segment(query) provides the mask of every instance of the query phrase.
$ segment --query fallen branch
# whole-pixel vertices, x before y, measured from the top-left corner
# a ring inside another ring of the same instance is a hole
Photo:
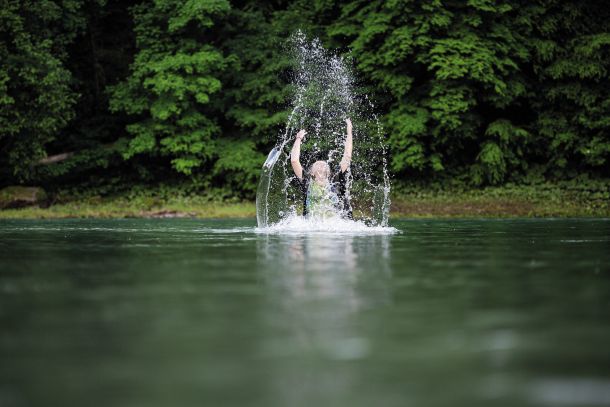
[[[46,165],[51,164],[63,161],[73,156],[75,152],[65,152],[67,153],[63,153],[45,157],[39,160],[37,164]]]

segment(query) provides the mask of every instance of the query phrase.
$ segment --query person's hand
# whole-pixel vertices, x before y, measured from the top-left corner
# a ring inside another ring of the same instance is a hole
[[[302,129],[296,134],[295,139],[296,140],[303,141],[306,134],[307,134],[305,130],[303,129]]]
[[[350,133],[352,132],[352,123],[350,118],[346,118],[345,120],[347,127],[347,132]]]

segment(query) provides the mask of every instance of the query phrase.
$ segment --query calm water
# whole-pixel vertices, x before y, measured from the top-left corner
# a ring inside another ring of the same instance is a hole
[[[59,221],[0,221],[0,406],[453,406],[610,406],[610,220],[506,220],[394,221],[399,233],[391,235],[257,234],[251,221],[148,220],[67,220]]]

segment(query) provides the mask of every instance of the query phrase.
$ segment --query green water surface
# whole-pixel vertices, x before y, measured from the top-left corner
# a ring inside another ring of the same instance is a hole
[[[424,220],[391,222],[400,233],[381,235],[348,234],[256,234],[253,221],[129,220],[0,221],[0,406],[118,406],[122,407],[193,406],[610,406],[610,220],[567,220]]]

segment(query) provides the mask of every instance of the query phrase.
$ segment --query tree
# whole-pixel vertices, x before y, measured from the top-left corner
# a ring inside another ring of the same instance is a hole
[[[610,82],[610,11],[603,1],[515,0],[372,0],[238,0],[50,0],[26,1],[4,0],[0,9],[0,178],[0,182],[42,182],[62,185],[106,183],[105,192],[133,182],[186,182],[199,189],[218,186],[234,196],[252,198],[263,158],[283,130],[290,110],[291,59],[286,40],[298,29],[354,60],[359,94],[366,93],[375,103],[385,126],[394,177],[399,180],[453,180],[481,185],[545,178],[610,175]]]
[[[341,19],[329,28],[330,36],[348,41],[361,72],[387,92],[387,96],[378,98],[384,102],[386,127],[390,135],[389,142],[393,153],[392,168],[398,174],[414,173],[422,176],[445,173],[454,174],[467,173],[474,183],[503,181],[509,169],[520,161],[509,159],[513,146],[527,144],[527,133],[514,126],[509,111],[526,92],[526,84],[519,67],[530,56],[514,20],[516,4],[506,1],[471,0],[467,2],[419,2],[407,1],[352,1],[343,7]],[[498,123],[508,130],[499,136]]]
[[[133,7],[137,47],[137,52],[128,78],[122,83],[112,88],[111,108],[114,112],[122,111],[133,116],[133,122],[126,127],[130,137],[123,150],[124,157],[128,159],[136,155],[168,158],[175,170],[184,174],[192,174],[194,169],[212,161],[216,153],[214,137],[221,132],[213,105],[213,99],[223,86],[218,76],[237,61],[234,57],[224,55],[216,46],[217,39],[211,29],[217,21],[230,11],[230,4],[224,0],[201,1],[153,0],[143,2]]]
[[[30,167],[46,155],[46,146],[59,136],[74,114],[74,106],[79,96],[71,87],[72,74],[64,67],[67,57],[66,48],[86,24],[81,12],[83,1],[73,0],[52,1],[48,0],[28,1],[4,0],[0,9],[0,35],[4,40],[0,42],[0,158],[2,162],[0,169],[6,179],[25,181],[31,177]]]
[[[569,3],[548,0],[529,7],[530,44],[532,57],[532,69],[536,75],[536,81],[532,84],[531,103],[532,110],[536,113],[534,127],[538,138],[536,155],[543,160],[538,160],[545,171],[557,177],[566,177],[593,171],[608,175],[610,152],[610,84],[608,80],[610,69],[610,33],[608,29],[610,11],[604,2],[592,1]]]

